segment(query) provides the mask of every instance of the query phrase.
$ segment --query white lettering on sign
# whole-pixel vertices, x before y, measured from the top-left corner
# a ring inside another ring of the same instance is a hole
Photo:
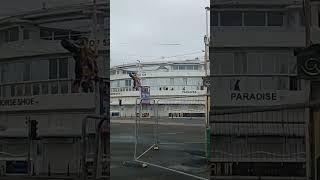
[[[218,176],[228,176],[233,175],[232,169],[233,165],[233,163],[213,163],[212,165],[212,169],[213,175]]]
[[[18,98],[16,99],[10,99],[0,100],[0,107],[4,107],[19,106],[29,106],[40,103],[34,99],[36,98]]]
[[[231,101],[274,101],[278,100],[277,93],[272,93],[268,92],[266,93],[231,93]]]

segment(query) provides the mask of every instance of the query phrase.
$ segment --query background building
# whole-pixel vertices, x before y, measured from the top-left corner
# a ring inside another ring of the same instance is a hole
[[[210,27],[211,40],[210,44],[211,80],[212,87],[211,92],[212,97],[210,115],[212,152],[211,157],[212,169],[211,178],[226,179],[231,176],[235,179],[247,179],[251,177],[259,178],[278,177],[275,179],[285,179],[292,177],[299,179],[306,179],[310,174],[310,159],[309,133],[307,128],[309,123],[309,108],[303,108],[303,104],[309,102],[309,93],[310,87],[308,82],[297,78],[296,58],[293,53],[294,48],[305,46],[305,31],[302,5],[302,1],[295,1],[287,0],[281,1],[275,0],[267,1],[249,0],[243,1],[211,0]],[[320,6],[313,6],[311,37],[316,38],[319,34],[318,10]],[[300,108],[291,109],[287,107],[293,104],[301,104]],[[270,110],[273,106],[274,110]]]
[[[111,68],[111,117],[134,117],[136,110],[136,99],[140,97],[140,92],[133,89],[133,83],[128,73],[137,72],[141,78],[142,86],[150,86],[150,94],[152,99],[163,99],[156,102],[159,104],[158,109],[159,116],[164,117],[204,117],[205,105],[205,97],[206,91],[204,86],[202,85],[204,73],[204,63],[198,59],[194,60],[151,62],[136,64],[128,64],[116,66]],[[150,106],[146,116],[152,116],[154,112]],[[175,97],[183,97],[181,98],[173,98]]]
[[[27,118],[38,121],[38,134],[39,140],[33,140],[31,147],[31,154],[32,170],[36,175],[49,173],[53,176],[57,174],[66,175],[68,170],[73,175],[80,173],[81,148],[81,121],[87,114],[96,114],[97,101],[95,93],[74,93],[71,89],[71,85],[75,77],[74,70],[75,62],[72,54],[64,49],[59,42],[63,39],[75,40],[81,37],[88,37],[92,45],[92,17],[93,7],[92,3],[84,3],[84,4],[42,9],[17,14],[0,19],[0,149],[0,164],[5,174],[26,174],[28,157],[28,130],[26,122]],[[108,77],[107,69],[109,68],[109,12],[109,2],[98,3],[98,38],[104,42],[99,45],[99,54],[98,63],[101,77]],[[94,135],[90,134],[89,139],[87,163],[92,162]],[[110,153],[107,140],[101,150],[105,157]],[[96,122],[92,121],[88,123],[88,132],[94,132]],[[101,158],[106,165],[107,158]],[[105,82],[108,86],[108,78]]]

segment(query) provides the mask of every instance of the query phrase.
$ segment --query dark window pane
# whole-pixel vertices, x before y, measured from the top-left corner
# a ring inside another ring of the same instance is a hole
[[[53,82],[52,84],[51,82],[51,94],[58,94],[58,83],[57,82]]]
[[[13,28],[9,30],[10,36],[9,37],[9,41],[15,41],[19,40],[19,29],[17,28]]]
[[[31,84],[25,84],[25,96],[31,96]]]
[[[218,26],[218,14],[219,16],[218,12],[211,12],[210,19],[210,26]]]
[[[52,32],[45,30],[40,30],[40,37],[41,39],[50,40],[52,39]]]
[[[48,83],[42,83],[41,85],[42,91],[43,96],[44,95],[48,94]]]
[[[283,13],[281,12],[268,12],[268,26],[282,26],[283,24]]]
[[[245,12],[244,15],[244,25],[247,26],[265,26],[265,12]]]
[[[39,84],[33,84],[33,95],[39,95],[40,91],[40,88]]]
[[[17,87],[17,96],[23,96],[23,87],[24,86],[20,85],[15,86]]]
[[[13,85],[10,87],[11,91],[11,97],[14,97],[15,95],[15,86]]]
[[[23,38],[24,40],[29,39],[30,39],[30,32],[28,30],[24,30],[23,33]]]
[[[26,63],[24,64],[23,79],[25,81],[29,81],[30,79],[30,66],[31,68],[30,63]]]
[[[223,26],[241,26],[242,24],[242,13],[240,12],[234,12],[230,11],[228,12],[220,12],[220,25]]]
[[[68,78],[68,59],[66,58],[62,58],[64,59],[59,59],[59,78]]]
[[[49,79],[57,79],[57,59],[52,59],[50,60],[49,61]]]
[[[61,82],[60,84],[61,94],[67,94],[68,92],[68,83],[66,82]]]

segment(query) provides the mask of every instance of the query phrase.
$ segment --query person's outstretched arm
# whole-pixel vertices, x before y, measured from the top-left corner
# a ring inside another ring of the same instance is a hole
[[[72,53],[75,53],[76,54],[80,52],[80,49],[72,43],[69,41],[64,39],[64,40],[61,41],[61,43],[62,47],[63,47],[67,50]]]

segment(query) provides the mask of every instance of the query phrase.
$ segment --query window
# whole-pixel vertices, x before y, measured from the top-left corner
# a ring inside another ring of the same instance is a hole
[[[193,68],[195,70],[199,70],[199,65],[194,65]]]
[[[15,86],[13,85],[10,86],[11,93],[11,97],[14,97],[15,95]]]
[[[296,77],[290,77],[289,87],[290,85],[290,90],[294,91],[301,90],[301,81]]]
[[[16,87],[17,91],[16,95],[19,96],[23,96],[23,85],[17,85]]]
[[[57,82],[53,82],[52,84],[51,82],[51,94],[58,94],[58,83]]]
[[[178,66],[174,65],[173,68],[173,70],[178,70]]]
[[[47,30],[40,30],[40,38],[46,40],[51,40],[52,38],[52,32],[51,32]]]
[[[31,96],[31,84],[25,84],[25,96]]]
[[[182,65],[180,65],[179,68],[179,70],[185,70],[186,68],[186,66]]]
[[[5,34],[5,42],[14,41],[20,40],[19,39],[19,28],[17,27],[13,28],[11,28],[7,30],[4,31],[6,31]]]
[[[264,74],[270,74],[277,73],[276,70],[275,65],[276,67],[278,56],[278,54],[266,53],[262,53],[261,56],[261,63],[262,67],[261,68],[261,72]]]
[[[253,74],[257,74],[261,73],[261,64],[260,59],[261,54],[257,53],[249,53],[248,56],[248,73]]]
[[[219,24],[218,23],[219,17],[219,13],[217,12],[211,12],[210,15],[210,26],[218,26]]]
[[[193,66],[191,65],[186,66],[187,68],[187,70],[193,70]]]
[[[227,11],[225,12],[221,12],[220,15],[220,25],[223,26],[242,26],[242,12],[231,11]]]
[[[268,26],[282,26],[283,24],[283,13],[281,12],[269,12],[267,13],[268,15]]]
[[[60,80],[62,78],[68,78],[68,58],[62,58],[60,59],[59,60],[59,76]]]
[[[185,86],[186,85],[188,84],[188,78],[183,78],[183,82]]]
[[[287,78],[283,77],[279,77],[278,80],[278,90],[288,90]]]
[[[256,12],[252,11],[253,12],[245,12],[244,15],[244,25],[247,26],[264,26],[266,25],[265,12],[261,12],[257,11]]]
[[[31,67],[30,63],[26,62],[24,64],[23,77],[23,81],[29,81],[30,79],[30,74],[31,70],[30,72]]]
[[[57,59],[50,59],[49,62],[49,79],[55,79],[59,78],[57,77],[58,73],[57,75],[58,71],[57,73],[58,69],[57,64]]]
[[[48,89],[48,83],[42,83],[41,86],[43,96],[44,95],[48,94],[49,90]]]
[[[131,80],[125,80],[125,85],[126,87],[130,87],[131,85]]]
[[[29,30],[23,30],[23,39],[25,39],[23,40],[30,39],[30,34]]]
[[[234,55],[234,73],[237,74],[243,74],[247,73],[247,54],[244,52],[235,52]]]
[[[68,86],[68,82],[61,82],[60,84],[61,94],[67,94],[68,92],[69,87]]]
[[[40,87],[39,84],[33,84],[33,88],[31,89],[33,89],[33,93],[31,94],[35,95],[39,95],[40,91]]]
[[[170,85],[174,85],[174,78],[170,78]]]

